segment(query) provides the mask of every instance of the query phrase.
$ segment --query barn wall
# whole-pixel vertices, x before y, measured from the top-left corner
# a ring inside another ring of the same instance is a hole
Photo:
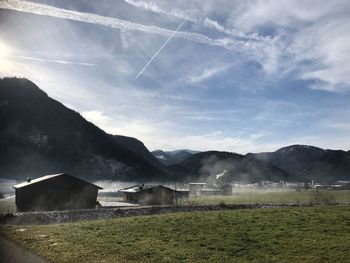
[[[179,199],[186,196],[184,194],[168,188],[160,186],[142,190],[141,191],[133,193],[125,193],[124,191],[124,199],[126,202],[137,203],[145,205],[170,205],[175,203]]]
[[[74,179],[73,177],[60,176],[55,178],[54,178],[16,189],[16,203],[18,211],[35,211],[56,210],[60,210],[80,208],[95,208],[98,191],[98,188],[91,185]]]

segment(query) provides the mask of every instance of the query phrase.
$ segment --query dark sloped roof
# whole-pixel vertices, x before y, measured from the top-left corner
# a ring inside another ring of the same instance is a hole
[[[24,187],[37,183],[47,180],[49,180],[56,177],[62,176],[66,176],[71,177],[82,182],[83,183],[91,185],[99,189],[103,189],[103,188],[91,183],[78,178],[68,174],[64,173],[61,173],[57,174],[47,175],[33,179],[32,180],[28,182],[24,182],[16,185],[13,187],[16,189]]]
[[[166,187],[162,185],[149,185],[139,184],[137,185],[131,186],[126,188],[120,189],[119,192],[128,193],[135,193],[149,189],[157,187],[161,187],[169,189],[173,191],[178,191],[173,189]]]

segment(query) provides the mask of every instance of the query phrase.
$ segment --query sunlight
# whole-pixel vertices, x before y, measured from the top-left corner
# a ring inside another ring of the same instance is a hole
[[[6,66],[5,65],[10,54],[10,50],[7,45],[6,45],[2,42],[0,42],[0,67]]]

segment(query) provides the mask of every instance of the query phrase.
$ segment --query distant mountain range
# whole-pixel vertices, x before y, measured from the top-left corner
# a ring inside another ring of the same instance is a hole
[[[216,179],[224,183],[230,183],[233,181],[250,183],[262,181],[273,181],[288,180],[289,174],[285,171],[267,162],[259,160],[250,156],[246,156],[234,153],[214,151],[208,151],[195,154],[191,156],[179,164],[171,165],[170,168],[179,173],[187,174],[190,179],[195,180],[209,181],[210,183],[214,183]]]
[[[241,154],[214,151],[206,152],[197,152],[189,150],[166,151],[158,150],[150,152],[141,141],[131,137],[108,134],[83,118],[80,114],[66,107],[50,97],[29,80],[16,78],[5,78],[0,80],[0,177],[14,179],[24,179],[53,173],[64,172],[92,181],[105,179],[141,182],[157,181],[162,182],[212,180],[217,179],[226,182],[238,181],[249,182],[257,182],[263,180],[277,181],[282,180],[303,182],[313,180],[320,182],[325,182],[339,180],[350,180],[350,151],[332,150],[325,150],[311,146],[297,145],[285,147],[274,152]]]
[[[330,182],[338,180],[350,180],[350,151],[334,150],[326,149],[326,150],[312,146],[302,145],[292,145],[280,149],[274,152],[257,153],[253,154],[247,154],[247,156],[268,162],[288,172],[292,181],[309,181],[313,180],[317,182]]]
[[[194,154],[199,153],[199,151],[194,151],[186,149],[180,149],[182,150],[166,151],[158,150],[152,151],[152,154],[162,163],[166,165],[178,164],[182,162]]]

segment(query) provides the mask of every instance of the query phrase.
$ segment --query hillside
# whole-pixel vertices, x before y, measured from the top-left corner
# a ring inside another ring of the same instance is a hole
[[[185,173],[192,179],[208,180],[212,183],[217,177],[222,182],[228,182],[237,181],[251,183],[258,182],[264,180],[273,181],[288,180],[288,173],[277,167],[266,162],[249,157],[234,153],[214,151],[210,151],[208,152],[202,152],[193,155],[178,165],[169,166],[175,171]]]
[[[169,165],[178,164],[182,162],[194,154],[198,153],[198,151],[194,151],[185,149],[180,149],[182,150],[166,151],[158,150],[152,151],[153,156],[157,158],[160,162],[166,165]]]
[[[170,180],[169,176],[163,167],[148,151],[143,144],[135,139],[117,136],[113,137],[86,120],[78,113],[65,107],[65,106],[51,98],[33,83],[26,79],[10,78],[0,79],[0,177],[19,179],[24,179],[28,177],[36,177],[44,174],[60,172],[64,171],[85,179],[94,180],[106,179],[143,181],[148,180]]]
[[[290,174],[290,179],[296,181],[308,181],[313,180],[317,182],[330,182],[338,180],[350,180],[350,152],[339,150],[326,150],[312,146],[302,145],[293,145],[286,147],[284,147],[274,152],[247,154],[247,156],[253,157],[270,163],[286,171]]]
[[[118,135],[113,135],[114,141],[119,144],[138,155],[153,165],[161,169],[165,169],[165,168],[158,159],[154,157],[154,156],[146,147],[141,141],[135,138],[126,136]]]

